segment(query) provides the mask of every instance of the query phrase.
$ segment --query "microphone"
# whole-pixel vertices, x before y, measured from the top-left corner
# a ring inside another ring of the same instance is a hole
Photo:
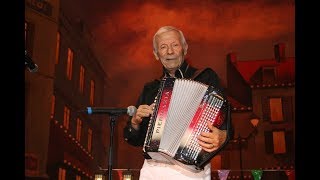
[[[36,72],[38,71],[38,67],[37,64],[35,64],[30,56],[28,55],[26,49],[25,51],[25,64],[29,71],[32,72]]]
[[[132,116],[136,113],[137,109],[135,106],[130,106],[126,108],[118,108],[100,107],[87,107],[87,110],[84,110],[85,114],[86,113],[90,115],[95,114],[105,114],[114,115],[129,114],[127,115]],[[83,110],[81,111],[82,112],[84,111]]]

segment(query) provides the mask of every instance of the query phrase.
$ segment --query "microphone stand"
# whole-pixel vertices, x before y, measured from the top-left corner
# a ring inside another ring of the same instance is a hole
[[[111,128],[110,135],[110,140],[109,153],[108,170],[108,180],[112,180],[112,176],[113,162],[113,142],[114,132],[114,128],[116,121],[116,120],[119,115],[115,113],[111,113],[109,114],[110,116],[110,130]]]
[[[108,180],[112,180],[113,158],[113,142],[114,132],[114,128],[116,121],[117,117],[124,113],[123,109],[112,109],[106,110],[104,111],[98,108],[98,109],[95,110],[97,114],[98,113],[105,113],[109,115],[110,121],[110,130],[111,128],[110,135],[110,140],[108,166]],[[128,107],[127,110],[126,110],[129,115],[136,111],[136,108],[134,107]],[[88,107],[87,113],[90,114],[92,114],[92,109]]]

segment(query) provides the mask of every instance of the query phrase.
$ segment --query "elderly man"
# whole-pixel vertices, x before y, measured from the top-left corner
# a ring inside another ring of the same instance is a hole
[[[188,45],[182,32],[176,28],[171,26],[163,26],[155,34],[153,40],[153,52],[156,60],[160,61],[163,67],[163,74],[159,79],[146,83],[139,97],[136,106],[138,111],[129,120],[126,127],[124,129],[124,136],[126,141],[130,144],[136,146],[143,146],[150,117],[153,113],[154,99],[157,95],[158,90],[160,86],[160,82],[163,77],[190,78],[196,73],[197,69],[189,65],[185,60],[185,56],[187,53]],[[140,180],[148,179],[152,180],[161,179],[181,179],[185,180],[192,179],[199,179],[211,180],[211,174],[210,163],[206,164],[203,170],[197,173],[185,170],[177,165],[172,165],[164,163],[156,162],[151,159],[146,158],[140,173]],[[225,145],[229,136],[228,132],[224,123],[220,129],[216,128],[212,124],[208,123],[209,132],[202,132],[198,138],[198,141],[203,150],[208,152],[212,152]],[[214,86],[222,90],[219,83],[219,78],[215,72],[212,69],[208,68],[197,76],[195,80],[211,86]]]

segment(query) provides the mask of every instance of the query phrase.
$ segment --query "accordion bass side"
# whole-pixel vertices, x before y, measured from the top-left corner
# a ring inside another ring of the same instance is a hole
[[[213,87],[193,80],[185,79],[178,79],[169,77],[162,80],[158,94],[155,100],[155,105],[153,114],[151,115],[143,147],[143,153],[153,160],[164,163],[176,164],[188,170],[195,172],[202,170],[204,166],[208,163],[221,148],[211,153],[204,151],[198,143],[197,137],[202,132],[209,132],[209,128],[207,126],[207,122],[210,121],[215,127],[220,128],[226,118],[228,109],[228,103],[227,101],[218,90]]]

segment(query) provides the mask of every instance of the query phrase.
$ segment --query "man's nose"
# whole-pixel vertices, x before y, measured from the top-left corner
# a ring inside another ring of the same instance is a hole
[[[169,54],[173,54],[174,52],[172,47],[170,46],[169,45],[167,53]]]

